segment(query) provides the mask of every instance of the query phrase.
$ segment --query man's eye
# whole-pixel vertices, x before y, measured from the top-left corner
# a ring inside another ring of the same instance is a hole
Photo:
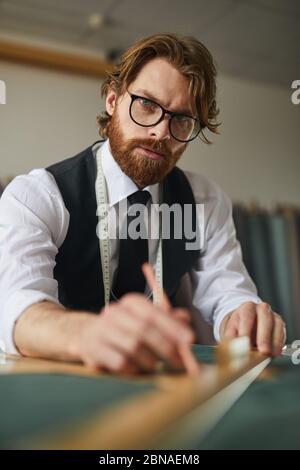
[[[176,117],[176,121],[183,123],[186,122],[190,121],[190,118],[184,115],[177,115]]]
[[[150,107],[154,105],[153,104],[152,101],[149,100],[145,98],[139,98],[139,102],[142,106],[146,107]]]

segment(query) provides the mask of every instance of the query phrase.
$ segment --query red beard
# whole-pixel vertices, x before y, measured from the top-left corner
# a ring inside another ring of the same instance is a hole
[[[122,170],[139,188],[143,188],[161,181],[173,169],[186,147],[185,145],[173,153],[165,141],[159,141],[151,139],[132,139],[126,140],[121,130],[118,118],[115,112],[110,122],[107,134],[108,134],[111,151],[114,158]],[[153,160],[139,153],[137,147],[146,147],[165,156],[158,160]]]

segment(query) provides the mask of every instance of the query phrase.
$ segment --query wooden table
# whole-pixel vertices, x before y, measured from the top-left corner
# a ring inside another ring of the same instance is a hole
[[[170,448],[188,448],[191,438],[195,432],[205,435],[216,423],[250,384],[264,369],[270,360],[259,353],[254,351],[241,361],[225,365],[211,364],[201,361],[201,347],[195,347],[200,366],[199,374],[192,377],[182,374],[166,372],[123,379],[119,378],[110,385],[113,393],[114,387],[121,387],[125,384],[141,384],[149,385],[149,389],[143,390],[100,411],[95,408],[94,412],[78,422],[70,422],[46,434],[40,433],[33,438],[28,434],[16,445],[21,448],[90,449],[147,449]],[[107,380],[111,380],[111,376],[100,374],[83,365],[4,355],[0,355],[0,386],[5,377],[13,376],[16,381],[14,387],[18,387],[18,380],[25,376],[51,376],[54,382],[57,378],[68,376],[84,379],[93,378],[98,387]],[[37,393],[34,388],[31,393]]]

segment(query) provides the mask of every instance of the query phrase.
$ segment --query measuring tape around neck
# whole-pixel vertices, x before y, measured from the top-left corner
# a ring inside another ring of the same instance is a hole
[[[96,161],[97,173],[95,186],[97,205],[97,214],[98,218],[97,235],[99,239],[99,243],[103,278],[104,292],[104,299],[105,305],[108,305],[110,301],[111,288],[110,269],[109,231],[108,222],[108,199],[105,180],[101,160],[101,148],[96,153]],[[155,278],[162,292],[163,287],[163,272],[162,249],[161,235],[159,241],[155,267]],[[159,293],[153,291],[153,300],[154,304],[158,304],[160,300]]]

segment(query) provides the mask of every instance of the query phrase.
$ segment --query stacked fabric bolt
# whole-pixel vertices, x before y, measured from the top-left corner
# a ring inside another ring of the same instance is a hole
[[[270,212],[257,207],[247,208],[237,204],[233,208],[233,215],[238,238],[240,242],[246,266],[258,289],[258,293],[266,302],[270,303],[273,309],[283,315],[287,326],[287,335],[290,342],[300,337],[300,210],[296,208],[280,206]]]

